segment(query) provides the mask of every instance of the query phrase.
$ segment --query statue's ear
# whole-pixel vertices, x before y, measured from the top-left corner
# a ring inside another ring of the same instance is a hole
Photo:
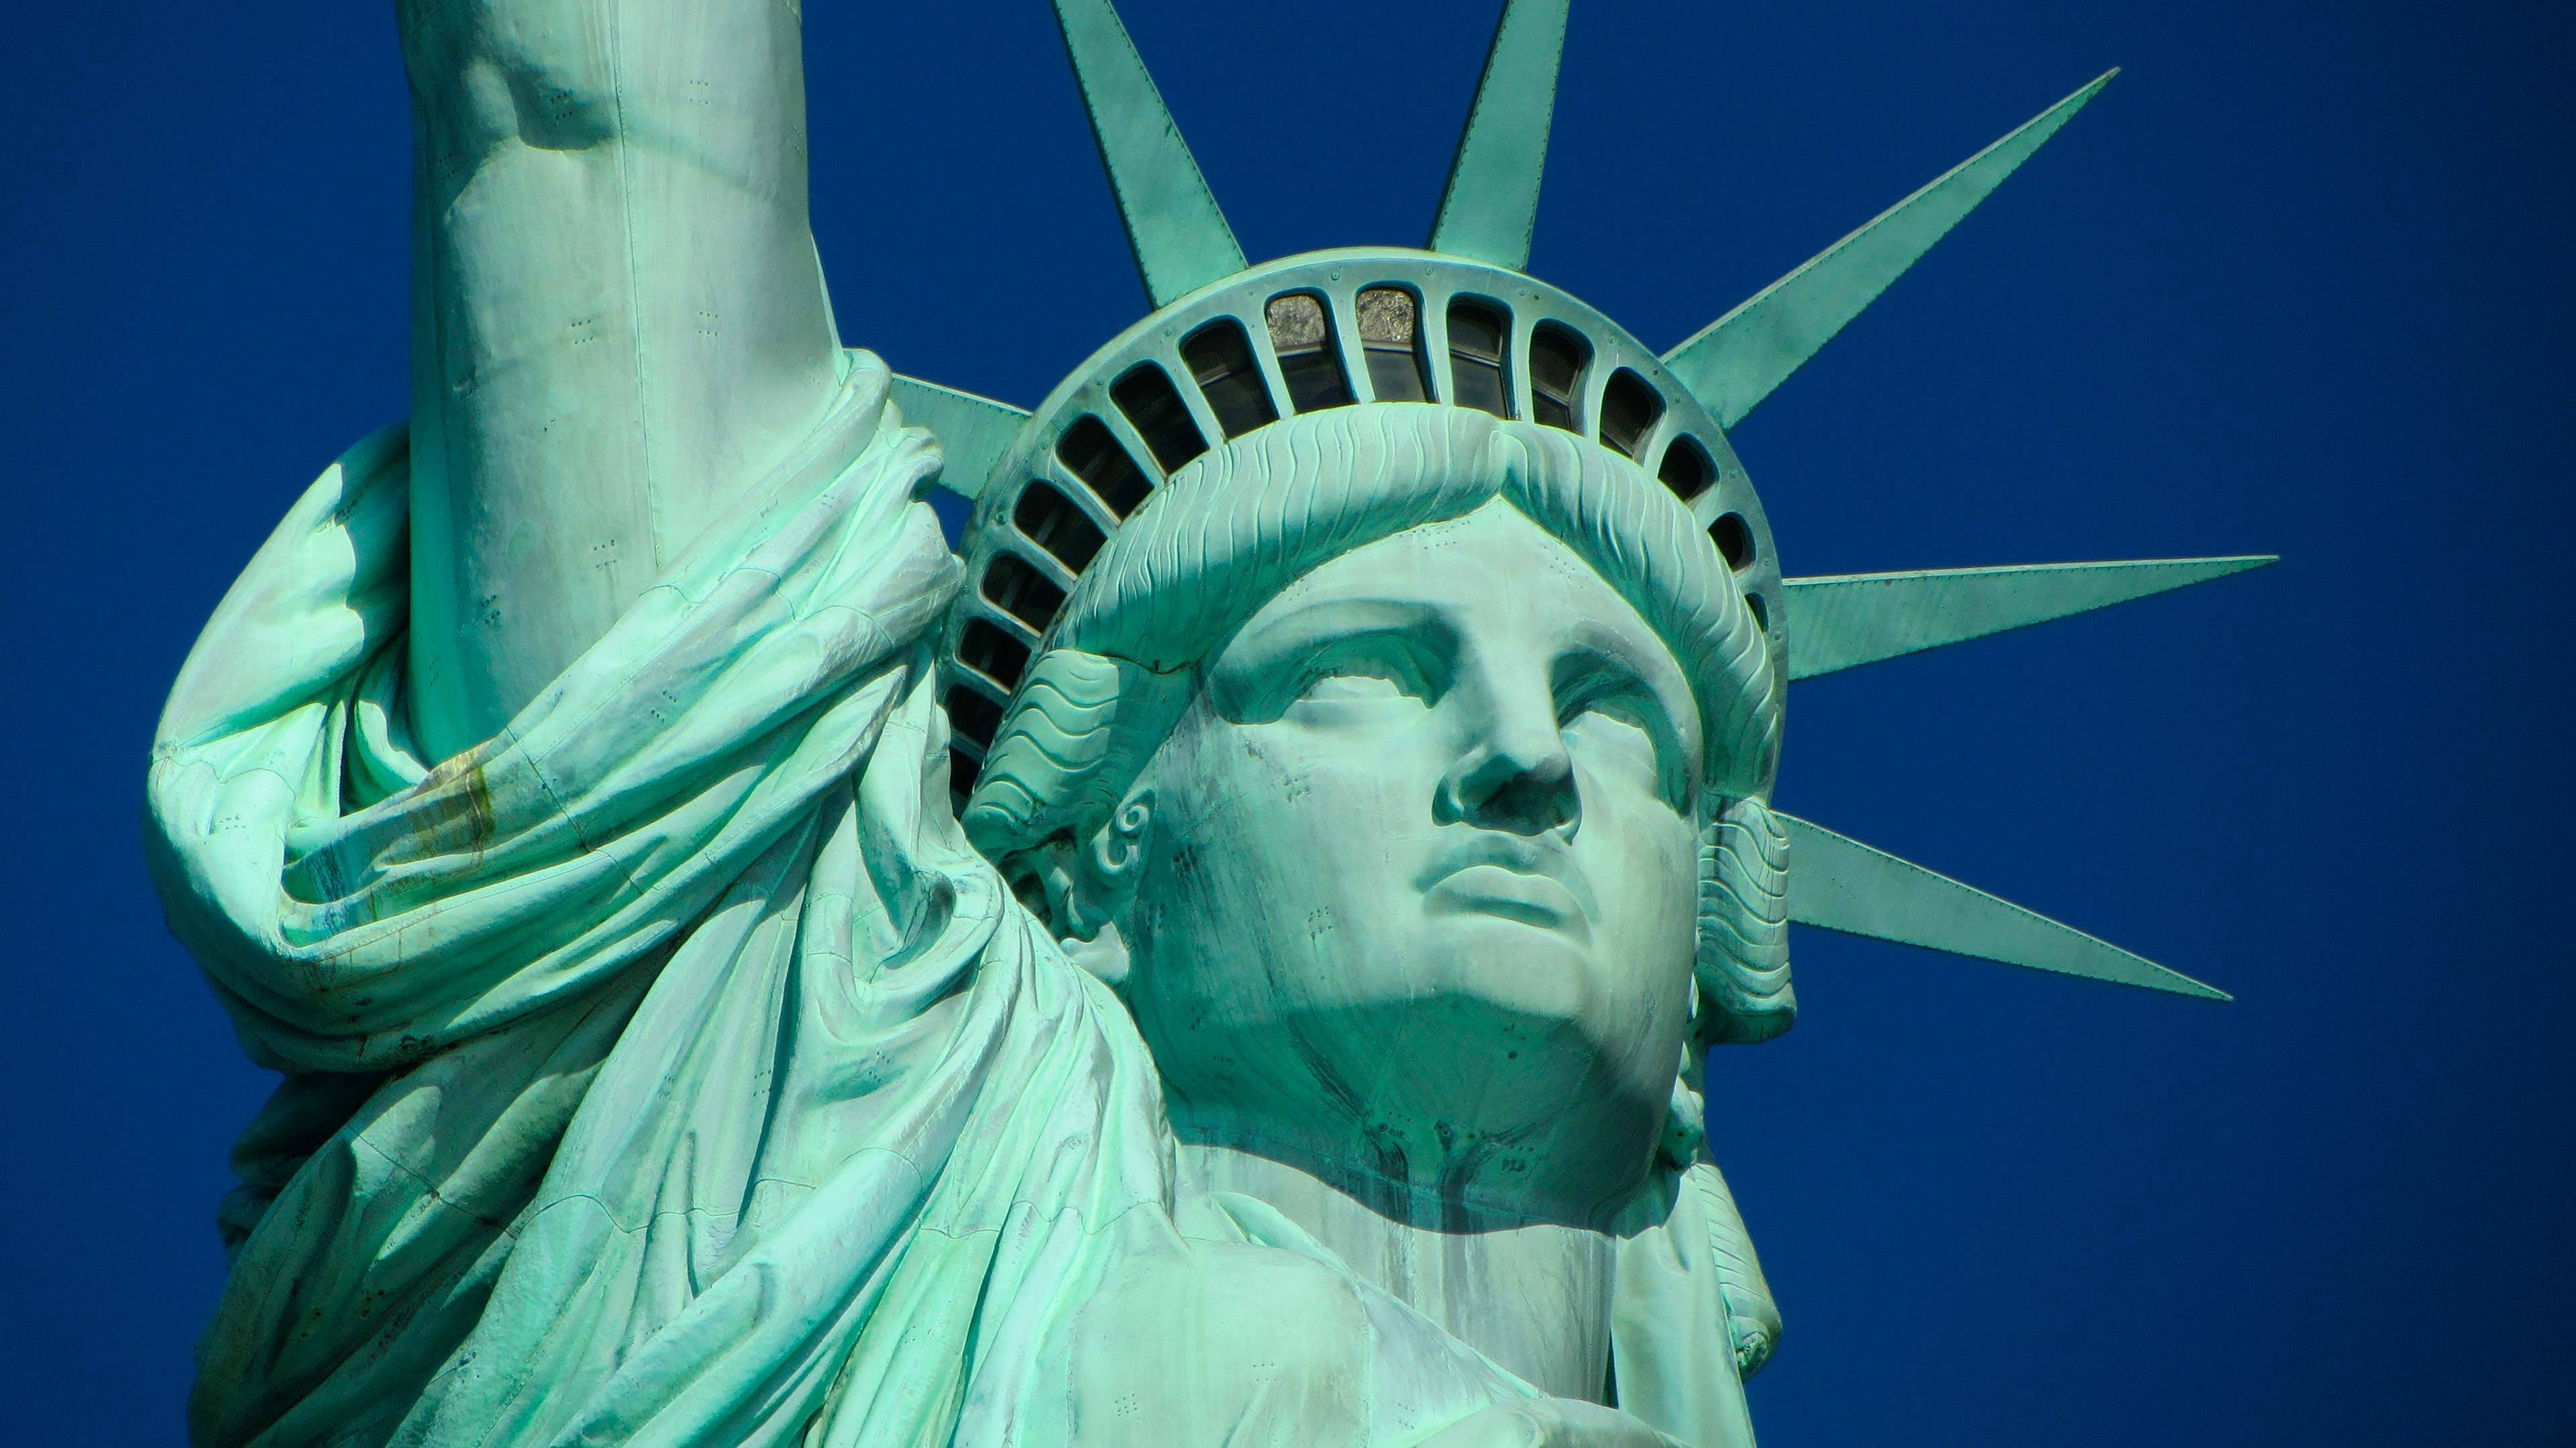
[[[1150,788],[1133,789],[1089,839],[1066,852],[1067,876],[1060,896],[1051,888],[1051,899],[1060,898],[1057,929],[1076,962],[1114,987],[1125,982],[1130,957],[1120,927],[1133,905],[1144,862],[1146,837],[1154,821],[1154,798]]]

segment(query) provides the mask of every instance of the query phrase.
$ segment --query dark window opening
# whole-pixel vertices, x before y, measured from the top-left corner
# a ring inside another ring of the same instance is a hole
[[[963,684],[952,686],[945,697],[945,708],[952,726],[958,733],[980,745],[989,747],[1002,721],[1002,708],[981,692]]]
[[[1320,299],[1307,293],[1292,293],[1271,299],[1266,308],[1266,322],[1274,354],[1278,359],[1293,411],[1304,413],[1348,405],[1355,401],[1334,344],[1328,314]]]
[[[1758,627],[1767,632],[1769,626],[1767,618],[1767,607],[1759,594],[1749,593],[1743,596],[1745,602]]]
[[[1428,370],[1421,347],[1417,300],[1411,292],[1397,287],[1376,287],[1358,292],[1356,306],[1364,354],[1375,399],[1381,402],[1419,402],[1429,399]]]
[[[1753,537],[1744,519],[1737,513],[1724,514],[1710,525],[1709,533],[1731,570],[1741,571],[1753,561],[1755,550]]]
[[[1678,437],[1666,450],[1658,470],[1659,479],[1681,500],[1688,502],[1706,490],[1714,476],[1714,467],[1701,447],[1690,437]]]
[[[1148,362],[1133,368],[1111,387],[1113,400],[1146,442],[1167,477],[1204,452],[1207,446],[1178,392],[1160,366]]]
[[[970,795],[980,774],[980,761],[963,751],[952,747],[950,752],[951,782],[951,793],[961,801]]]
[[[1081,509],[1049,483],[1035,479],[1024,489],[1013,511],[1013,523],[1024,537],[1078,576],[1087,567],[1106,540],[1101,530]]]
[[[1064,601],[1064,592],[1025,561],[1009,553],[997,553],[988,565],[981,584],[983,597],[1036,632],[1042,633]]]
[[[1277,413],[1254,358],[1243,326],[1231,318],[1223,318],[1200,328],[1183,341],[1180,353],[1227,438],[1234,438],[1277,420]]]
[[[1601,441],[1613,450],[1635,457],[1640,443],[1659,418],[1663,409],[1662,400],[1634,370],[1622,369],[1611,376],[1602,400]]]
[[[1463,298],[1452,301],[1448,311],[1449,348],[1456,405],[1484,410],[1500,418],[1511,415],[1504,374],[1508,322],[1504,314],[1489,304]]]
[[[957,648],[959,661],[1007,690],[1017,686],[1029,660],[1030,649],[983,618],[968,621]]]
[[[1100,419],[1086,414],[1067,430],[1056,447],[1057,457],[1120,519],[1126,518],[1151,490],[1152,483]]]
[[[1532,337],[1529,363],[1534,419],[1543,424],[1569,431],[1576,431],[1575,410],[1582,374],[1591,357],[1590,347],[1582,337],[1560,325],[1549,323],[1537,326]]]

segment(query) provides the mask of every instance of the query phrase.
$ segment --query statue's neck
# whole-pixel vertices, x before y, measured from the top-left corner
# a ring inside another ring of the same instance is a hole
[[[1350,1268],[1545,1393],[1601,1402],[1608,1374],[1615,1242],[1609,1234],[1592,1228],[1500,1214],[1419,1190],[1283,1161],[1233,1145],[1191,1139],[1184,1131],[1179,1151],[1183,1182],[1203,1191],[1237,1193],[1268,1205],[1336,1255]]]

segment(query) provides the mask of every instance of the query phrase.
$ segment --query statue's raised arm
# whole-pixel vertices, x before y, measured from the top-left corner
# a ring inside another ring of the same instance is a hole
[[[839,351],[806,221],[801,69],[795,7],[761,0],[453,0],[397,10],[417,111],[413,419],[354,445],[303,494],[218,606],[174,685],[153,746],[145,843],[173,930],[198,960],[251,1058],[283,1079],[233,1154],[242,1183],[218,1214],[233,1268],[201,1348],[190,1430],[200,1443],[547,1443],[576,1428],[604,1439],[744,1443],[813,1419],[868,1325],[869,1273],[903,1262],[926,1182],[973,1121],[905,1107],[959,1088],[956,1066],[888,1040],[990,1040],[1009,1010],[961,1023],[982,984],[1034,968],[1025,919],[949,819],[929,647],[958,571],[919,492],[938,462],[926,435],[891,425],[882,366]],[[756,1358],[803,1382],[788,1403],[725,1378]],[[799,1201],[892,1190],[874,1227]],[[866,1060],[878,1090],[850,1092],[833,1075]]]
[[[448,754],[487,738],[599,635],[731,501],[785,457],[819,421],[839,384],[840,355],[809,224],[800,11],[794,0],[398,0],[397,13],[415,112],[412,461],[412,714],[427,748]]]

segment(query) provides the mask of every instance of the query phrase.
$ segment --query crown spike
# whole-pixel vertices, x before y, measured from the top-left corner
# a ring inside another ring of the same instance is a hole
[[[943,464],[939,484],[968,500],[979,498],[1030,413],[1012,405],[901,374],[892,379],[890,394],[905,422],[927,428],[942,446]]]
[[[2032,565],[1783,579],[1790,678],[1804,679],[2069,616],[2238,573],[2278,561],[2274,555]]]
[[[1783,814],[1790,841],[1790,920],[1801,924],[2019,966],[2217,1001],[2233,999],[2222,991],[2006,901],[1808,822]]]
[[[1428,249],[1521,271],[1528,265],[1570,0],[1506,0],[1444,190]]]
[[[1153,306],[1159,308],[1192,291],[1246,269],[1246,258],[1110,0],[1054,0],[1055,11],[1141,277]]]
[[[2116,67],[1881,214],[1666,354],[1664,361],[1725,428],[1730,429],[1858,315],[2119,73]]]

